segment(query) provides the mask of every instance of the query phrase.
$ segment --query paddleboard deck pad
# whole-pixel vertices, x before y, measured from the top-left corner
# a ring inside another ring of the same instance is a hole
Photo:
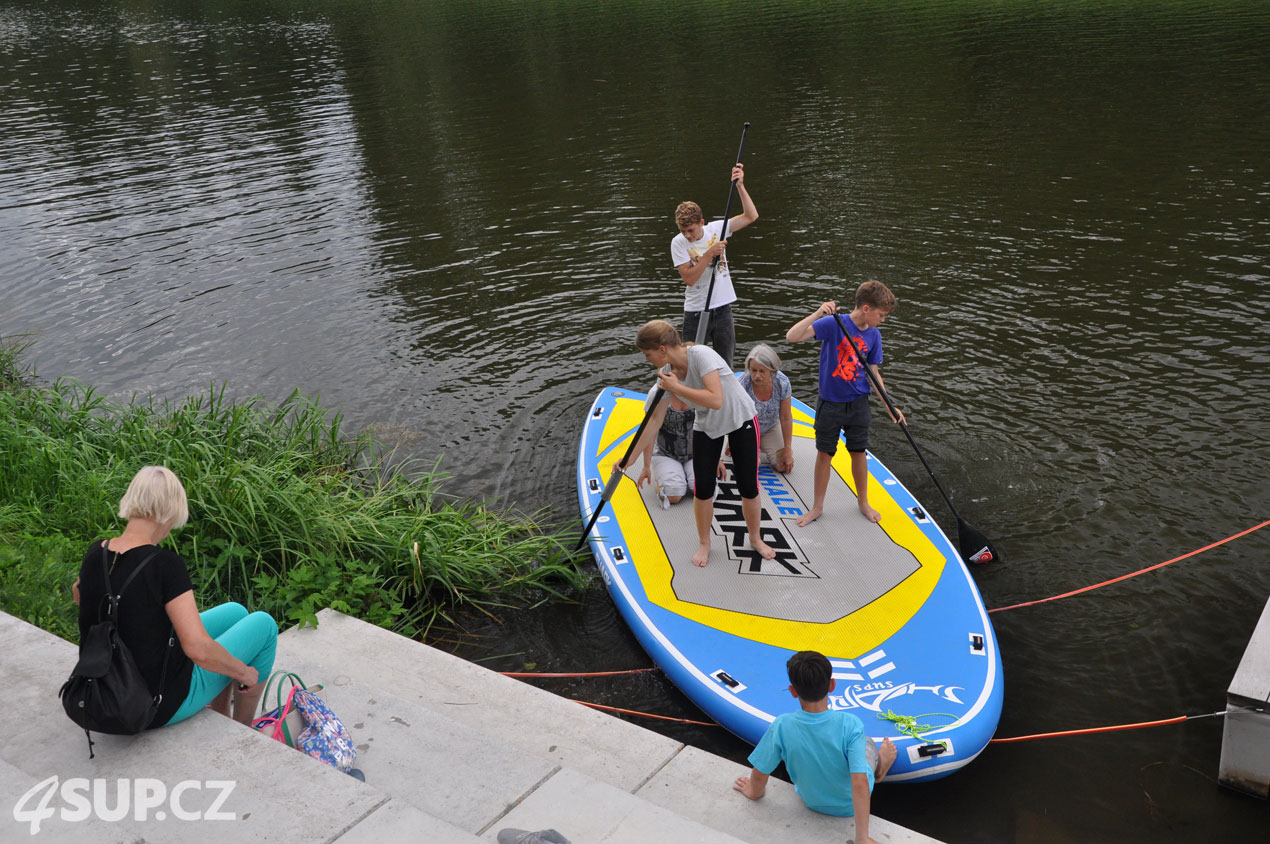
[[[845,444],[838,443],[822,518],[802,528],[795,520],[811,507],[815,458],[813,409],[793,398],[794,468],[788,475],[760,466],[761,536],[778,553],[767,561],[751,549],[730,464],[715,501],[710,562],[703,568],[690,563],[698,544],[691,495],[664,509],[651,484],[637,488],[642,462],[636,455],[588,537],[604,581],[623,616],[651,657],[678,687],[715,721],[751,744],[757,743],[776,715],[799,707],[789,693],[785,662],[795,651],[816,650],[830,658],[836,682],[829,705],[855,713],[878,742],[890,736],[899,752],[886,781],[924,781],[945,776],[978,756],[994,733],[1002,706],[1002,668],[994,633],[977,588],[956,549],[926,510],[870,452],[869,504],[881,514],[880,524],[871,523],[859,512]],[[614,463],[623,457],[644,415],[645,392],[606,387],[592,404],[580,439],[577,480],[582,517],[588,521],[599,504]]]

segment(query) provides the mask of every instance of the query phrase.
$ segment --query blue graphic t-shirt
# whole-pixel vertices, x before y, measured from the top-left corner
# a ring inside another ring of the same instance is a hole
[[[851,773],[867,774],[870,793],[874,785],[874,773],[867,763],[866,740],[861,720],[849,712],[837,710],[814,713],[800,711],[778,715],[747,760],[760,772],[769,774],[783,761],[797,792],[809,808],[825,814],[844,817],[854,815],[851,791]]]
[[[819,377],[819,398],[826,401],[849,402],[871,392],[867,373],[860,364],[861,357],[871,365],[878,366],[883,361],[880,331],[875,326],[861,331],[847,314],[839,314],[858,355],[849,348],[834,315],[822,317],[813,323],[815,337],[821,341]]]

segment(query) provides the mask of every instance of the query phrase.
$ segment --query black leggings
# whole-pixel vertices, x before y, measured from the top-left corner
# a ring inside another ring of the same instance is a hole
[[[727,435],[734,467],[734,478],[743,499],[753,499],[759,495],[758,473],[759,440],[757,418],[753,418]],[[715,491],[716,470],[723,448],[724,437],[712,438],[703,432],[693,429],[693,463],[695,479],[695,498],[702,500],[712,499]]]

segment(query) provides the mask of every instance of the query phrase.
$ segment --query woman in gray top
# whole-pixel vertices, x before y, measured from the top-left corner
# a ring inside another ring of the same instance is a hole
[[[649,362],[659,369],[657,385],[696,409],[693,431],[692,454],[695,478],[694,509],[699,545],[691,560],[694,565],[705,566],[709,560],[714,509],[714,468],[718,463],[726,436],[733,460],[735,480],[742,498],[742,509],[747,528],[749,549],[735,548],[737,555],[754,554],[763,559],[774,559],[775,551],[761,539],[758,470],[759,439],[754,403],[737,381],[728,365],[709,347],[683,343],[674,327],[664,320],[652,320],[640,328],[635,343]],[[668,403],[664,401],[657,406],[632,454],[639,454],[657,434],[665,415]]]

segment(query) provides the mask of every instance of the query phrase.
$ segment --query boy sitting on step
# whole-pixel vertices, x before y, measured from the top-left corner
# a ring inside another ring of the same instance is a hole
[[[828,658],[814,650],[795,653],[787,662],[790,694],[798,698],[802,710],[778,716],[748,758],[753,767],[750,776],[739,776],[732,787],[754,801],[763,797],[770,773],[783,761],[801,799],[811,810],[835,816],[855,817],[855,841],[859,844],[877,844],[868,834],[871,792],[877,779],[883,778],[896,758],[896,748],[888,737],[880,748],[864,734],[863,723],[853,713],[829,709],[828,696],[836,685]]]

